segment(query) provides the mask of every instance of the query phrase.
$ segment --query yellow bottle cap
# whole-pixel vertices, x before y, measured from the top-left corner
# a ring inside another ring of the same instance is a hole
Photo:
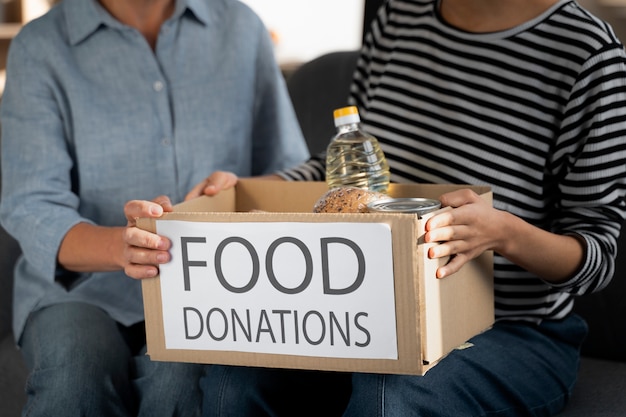
[[[349,115],[358,115],[358,110],[356,106],[349,106],[341,108],[334,110],[333,114],[335,119],[336,118],[341,117]]]
[[[333,114],[335,122],[335,126],[338,126],[348,124],[359,123],[360,119],[357,106],[347,106],[334,110]]]

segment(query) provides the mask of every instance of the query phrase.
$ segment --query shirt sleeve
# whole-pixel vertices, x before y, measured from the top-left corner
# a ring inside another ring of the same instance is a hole
[[[325,181],[325,151],[313,156],[303,163],[278,172],[277,174],[286,180],[293,181]]]
[[[72,173],[73,165],[64,134],[63,122],[60,118],[53,86],[48,71],[41,71],[41,63],[36,59],[38,42],[25,32],[13,39],[8,57],[6,86],[2,104],[2,135],[1,152],[2,174],[2,193],[0,203],[0,219],[4,228],[17,240],[28,263],[39,273],[54,280],[57,263],[57,255],[62,239],[70,228],[77,223],[86,221],[76,211],[79,203],[77,195],[73,192]]]
[[[263,25],[259,24],[256,89],[254,108],[254,123],[253,128],[254,144],[252,171],[253,176],[271,173],[306,161],[309,156],[308,149],[296,117],[288,92],[284,78],[275,60],[273,48],[269,34]]]
[[[565,291],[580,295],[600,290],[607,286],[613,276],[617,246],[617,241],[624,218],[625,210],[624,194],[626,189],[626,70],[624,52],[621,45],[609,45],[590,58],[581,72],[572,92],[553,152],[553,158],[547,168],[549,175],[546,180],[555,183],[554,193],[560,197],[557,207],[560,211],[554,218],[552,229],[557,234],[577,234],[586,241],[586,252],[584,260],[577,274],[566,282],[555,286]]]

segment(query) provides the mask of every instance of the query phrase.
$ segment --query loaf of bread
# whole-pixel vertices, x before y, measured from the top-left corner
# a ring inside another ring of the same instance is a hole
[[[389,197],[385,194],[353,187],[339,187],[328,190],[316,203],[313,208],[313,213],[363,213],[368,211],[367,205],[372,202],[378,200]]]

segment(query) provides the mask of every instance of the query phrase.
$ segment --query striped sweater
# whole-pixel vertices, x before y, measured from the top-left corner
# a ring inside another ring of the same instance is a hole
[[[434,0],[389,0],[380,10],[367,37],[357,66],[351,91],[351,101],[359,107],[364,128],[379,139],[390,164],[393,182],[484,184],[492,186],[495,207],[512,213],[532,224],[558,234],[580,234],[588,245],[584,262],[574,277],[559,285],[549,284],[495,253],[494,261],[496,313],[498,319],[539,321],[546,318],[563,318],[573,308],[573,296],[603,289],[613,275],[616,240],[625,213],[626,165],[626,61],[623,47],[607,24],[591,15],[574,1],[563,0],[532,21],[506,31],[480,34],[464,32],[446,24],[440,17]],[[323,154],[282,174],[288,178],[298,180],[321,180],[324,174]]]

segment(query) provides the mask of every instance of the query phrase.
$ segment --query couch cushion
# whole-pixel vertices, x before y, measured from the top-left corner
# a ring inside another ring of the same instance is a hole
[[[615,274],[609,286],[602,291],[582,297],[576,300],[575,311],[585,319],[589,326],[589,334],[582,348],[583,355],[590,357],[626,362],[626,225],[624,225],[618,243],[618,254]],[[626,408],[623,414],[626,415]]]
[[[21,410],[26,400],[25,391],[25,385],[27,373],[21,354],[17,349],[14,342],[12,333],[0,338],[0,414],[4,417],[17,417],[21,415]]]
[[[10,334],[11,330],[13,280],[13,268],[15,260],[19,253],[19,247],[16,241],[7,234],[4,229],[0,227],[0,317],[0,339]]]
[[[340,51],[323,55],[300,66],[287,80],[287,86],[301,127],[310,151],[314,155],[326,149],[331,137],[335,135],[336,131],[333,120],[333,110],[347,105],[351,81],[359,53],[358,51]]]
[[[624,417],[626,413],[626,363],[589,358],[583,358],[580,369],[578,380],[571,399],[565,410],[559,417]]]

